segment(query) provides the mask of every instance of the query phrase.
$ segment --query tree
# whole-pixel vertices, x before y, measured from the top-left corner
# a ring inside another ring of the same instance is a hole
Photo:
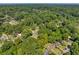
[[[79,55],[79,46],[77,42],[73,42],[71,48],[71,54],[74,55]]]
[[[62,35],[60,31],[58,30],[56,31],[51,33],[51,35],[47,38],[49,38],[48,41],[52,43],[52,42],[61,41],[62,39]]]
[[[31,30],[28,26],[24,26],[23,29],[22,34],[22,38],[24,39],[28,39],[26,38],[32,35]]]
[[[2,52],[4,52],[11,48],[13,45],[14,44],[10,41],[5,41],[2,47],[1,48]]]

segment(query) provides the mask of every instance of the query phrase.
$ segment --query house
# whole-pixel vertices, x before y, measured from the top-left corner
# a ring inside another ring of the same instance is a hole
[[[19,23],[17,22],[18,21],[12,20],[8,23],[12,25],[17,25]]]
[[[8,36],[9,35],[3,34],[2,35],[0,38],[0,40],[8,40],[9,39]]]
[[[70,48],[67,46],[71,46],[72,42],[71,40],[63,40],[60,42],[56,42],[52,44],[53,43],[49,43],[45,45],[46,51],[45,52],[48,51],[48,55],[49,54],[54,53],[52,54],[60,55],[64,54],[70,51]],[[44,54],[45,54],[45,53],[44,53]],[[46,53],[46,54],[47,54],[47,53]]]
[[[32,31],[32,37],[36,39],[38,38],[38,35],[39,27],[37,27],[33,30]]]

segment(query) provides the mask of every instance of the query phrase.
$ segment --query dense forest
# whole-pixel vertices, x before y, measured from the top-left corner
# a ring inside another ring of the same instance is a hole
[[[51,4],[50,6],[49,3],[47,7],[47,5],[41,6],[43,5],[38,6],[40,5],[34,5],[36,6],[38,7],[32,7],[33,5],[29,6],[28,7],[29,3],[27,6],[25,4],[24,6],[18,5],[19,6],[15,5],[1,5],[0,8],[0,55],[79,55],[79,5],[75,6],[77,5],[63,5],[65,6],[59,5],[55,5]]]

